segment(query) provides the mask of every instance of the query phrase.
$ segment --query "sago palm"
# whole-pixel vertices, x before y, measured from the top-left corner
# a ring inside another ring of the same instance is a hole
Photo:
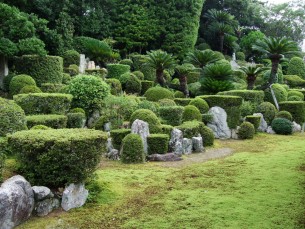
[[[247,88],[248,90],[252,90],[254,87],[256,79],[259,74],[264,72],[270,68],[262,67],[260,67],[254,64],[251,64],[251,65],[240,67],[239,71],[240,71],[246,74],[247,76]]]
[[[189,93],[187,83],[187,76],[192,72],[196,71],[196,70],[193,65],[189,64],[182,64],[184,65],[179,65],[175,67],[175,71],[179,77],[180,89],[184,94],[187,98],[189,95]]]
[[[219,60],[220,60],[217,54],[214,53],[214,51],[208,49],[206,50],[195,50],[194,52],[190,53],[187,54],[185,61],[185,63],[189,63],[194,65],[195,67],[199,68],[203,68],[207,65],[215,62]]]

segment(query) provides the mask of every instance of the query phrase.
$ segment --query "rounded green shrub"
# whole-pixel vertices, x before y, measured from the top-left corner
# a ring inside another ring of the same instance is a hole
[[[196,120],[192,120],[194,121],[189,121],[185,122],[178,126],[176,128],[182,131],[183,133],[183,137],[186,138],[190,138],[198,136],[200,133],[200,128],[203,123]]]
[[[185,96],[183,92],[179,91],[175,91],[174,96],[176,98],[185,98]]]
[[[108,72],[106,68],[101,68],[99,69],[85,69],[85,73],[86,75],[90,75],[100,78],[104,80]]]
[[[7,135],[5,134],[10,134],[18,131],[27,129],[26,122],[26,117],[24,112],[20,106],[19,106],[13,101],[0,98],[0,137]]]
[[[179,85],[180,83],[179,79],[177,78],[175,78],[171,80],[171,83],[175,85]]]
[[[81,113],[86,114],[84,110],[85,109],[79,108],[72,108],[74,109],[70,109],[69,112],[70,113]]]
[[[86,120],[86,115],[83,113],[68,113],[67,116],[67,128],[83,128],[85,126]]]
[[[249,116],[247,115],[252,115],[254,113],[255,109],[255,104],[251,103],[253,102],[247,101],[243,101],[243,102],[240,108],[241,116],[242,117]]]
[[[109,120],[107,116],[103,116],[99,117],[97,121],[93,123],[95,124],[91,127],[94,129],[99,130],[104,130],[104,126],[108,121],[109,123]]]
[[[280,111],[289,111],[292,116],[294,121],[297,123],[302,125],[305,121],[305,102],[303,101],[286,101],[288,102],[283,102],[279,103],[280,109]]]
[[[156,102],[162,99],[166,99],[164,98],[170,99],[174,99],[174,97],[173,93],[169,90],[165,88],[161,87],[152,87],[147,90],[144,95],[147,99],[149,101],[154,101]]]
[[[169,139],[169,135],[165,134],[152,134],[147,137],[148,151],[148,153],[149,155],[154,154],[166,154],[168,151]]]
[[[170,139],[171,136],[171,133],[174,128],[173,126],[169,125],[162,125],[160,126],[161,130],[161,133],[164,134],[168,135]]]
[[[17,75],[15,73],[11,73],[11,71],[8,75],[3,78],[3,88],[5,92],[9,92],[9,85],[13,77]]]
[[[73,95],[72,106],[74,107],[78,107],[83,108],[86,112],[91,113],[95,105],[101,103],[102,100],[110,94],[110,88],[108,84],[97,77],[85,75],[80,75],[73,78],[68,86],[68,93],[72,94]]]
[[[305,79],[305,64],[302,58],[298,57],[292,57],[288,65],[287,74],[288,75],[297,75],[301,77],[303,79]]]
[[[129,78],[127,80],[125,84],[125,92],[129,94],[140,94],[141,90],[141,82],[135,75],[131,74]]]
[[[42,130],[53,129],[49,127],[44,125],[36,125],[32,127],[31,126],[31,130]]]
[[[287,101],[304,101],[298,96],[291,96],[287,98]]]
[[[284,80],[287,85],[288,85],[292,88],[297,87],[301,87],[305,86],[305,80],[300,77],[301,76],[295,75],[284,75]]]
[[[258,113],[262,113],[264,118],[268,125],[270,125],[275,116],[277,112],[276,108],[275,107],[272,103],[268,102],[263,102],[257,107],[256,112]]]
[[[133,61],[130,59],[124,59],[120,61],[119,64],[125,65],[129,65],[131,68],[133,64]]]
[[[213,121],[213,115],[209,113],[204,113],[206,114],[202,114],[202,119],[203,123],[207,124],[208,123]]]
[[[23,87],[28,86],[36,86],[36,82],[35,81],[32,77],[28,75],[23,74],[21,75],[17,75],[12,78],[10,82],[9,89],[10,95],[13,95],[11,96],[18,94]]]
[[[72,95],[67,94],[51,93],[34,93],[32,94],[22,94],[16,95],[15,94],[14,99],[17,104],[22,107],[26,114],[65,114],[70,108],[71,103],[72,99]]]
[[[272,87],[273,90],[278,103],[280,102],[287,101],[288,92],[286,90],[281,84],[273,84]],[[272,96],[271,91],[270,89],[266,89],[265,92],[265,101],[270,102],[273,104],[274,104],[274,101]]]
[[[140,102],[139,103],[137,108],[140,109],[146,109],[150,110],[156,114],[158,113],[159,104],[157,102],[153,102],[145,100]]]
[[[260,126],[261,116],[248,115],[247,117],[246,115],[245,121],[252,123],[255,129],[255,131],[256,133],[259,126]]]
[[[180,106],[164,106],[159,108],[159,115],[163,123],[173,126],[177,126],[181,124],[182,122],[183,115],[184,111],[184,107]]]
[[[245,54],[242,52],[237,52],[236,55],[236,59],[241,61],[245,61]]]
[[[48,115],[36,115],[26,116],[27,127],[30,129],[31,128],[34,126],[39,125],[44,125],[50,127],[54,129],[59,129],[66,128],[67,124],[67,116],[63,115],[60,115],[50,114]]]
[[[78,52],[75,50],[68,50],[63,53],[63,63],[65,67],[68,67],[73,64],[78,66],[80,63],[80,56],[79,52]]]
[[[36,55],[43,56],[47,55],[47,51],[45,49],[45,43],[41,40],[35,37],[30,37],[32,38],[27,38],[19,40],[18,47],[19,51],[19,55]]]
[[[140,136],[136,134],[129,134],[123,139],[122,143],[122,147],[121,160],[123,163],[144,163],[145,161],[145,156],[143,142]]]
[[[149,125],[150,134],[151,133],[158,133],[159,129],[160,124],[161,125],[160,121],[156,115],[156,114],[151,111],[152,110],[144,109],[138,109],[140,110],[136,110],[131,116],[130,120],[130,124],[131,124],[137,119],[147,122]]]
[[[189,104],[189,105],[193,105],[198,108],[201,114],[207,113],[209,111],[209,107],[208,103],[204,100],[200,98],[196,98],[192,100]]]
[[[139,80],[143,81],[144,79],[144,74],[140,71],[135,71],[131,73],[134,74]]]
[[[293,125],[292,122],[287,119],[283,118],[276,118],[272,121],[271,126],[273,130],[274,130],[276,134],[287,135],[293,134],[292,133],[293,129]]]
[[[203,142],[203,146],[212,146],[214,143],[214,139],[215,139],[213,131],[208,127],[202,124],[200,126],[199,132],[202,138]]]
[[[158,101],[158,102],[161,107],[166,106],[176,106],[176,104],[174,100],[168,99],[162,99]]]
[[[63,58],[56,56],[41,56],[29,55],[25,55],[14,59],[14,64],[16,71],[22,74],[26,74],[31,76],[36,82],[37,86],[41,86],[42,83],[53,83],[58,84],[62,83],[63,74]]]
[[[240,128],[238,130],[238,138],[241,139],[252,139],[254,136],[255,132],[255,128],[253,124],[249,122],[243,122],[240,126]]]
[[[110,131],[110,135],[112,139],[112,143],[114,148],[118,150],[120,150],[122,145],[122,142],[125,137],[126,136],[131,133],[131,129],[115,129]]]
[[[150,88],[152,88],[154,85],[154,81],[142,80],[141,83],[141,94],[144,95],[146,91]]]
[[[40,87],[44,93],[60,93],[61,89],[65,86],[64,84],[60,84],[46,83],[42,83]]]
[[[196,120],[201,122],[202,120],[202,116],[199,109],[196,107],[192,105],[187,105],[184,110],[182,118],[183,122],[188,121]]]
[[[297,96],[300,97],[301,101],[305,100],[304,99],[304,94],[302,92],[293,90],[289,90],[291,91],[288,91],[288,98],[293,96]]]
[[[181,106],[185,106],[189,105],[192,100],[191,98],[175,98],[174,100],[177,105]]]
[[[80,183],[91,177],[100,161],[101,153],[106,150],[107,134],[100,131],[85,129],[69,129],[51,130],[37,130],[21,131],[16,133],[9,137],[8,141],[14,152],[17,152],[17,158],[21,166],[20,169],[20,174],[22,175],[33,184],[47,186],[51,188],[65,187],[65,185],[73,183]]]
[[[70,83],[71,79],[72,79],[70,75],[66,73],[61,74],[63,75],[62,82],[62,84],[66,85]]]
[[[195,72],[191,72],[187,74],[187,83],[189,84],[198,82],[200,77],[200,71],[193,71]]]
[[[19,94],[23,94],[36,93],[42,93],[41,89],[39,87],[35,86],[31,86],[27,85],[28,86],[24,86],[19,92]]]
[[[234,96],[238,96],[242,97],[244,101],[248,101],[252,103],[257,105],[263,102],[264,102],[264,98],[265,96],[264,91],[254,90],[230,90],[232,91],[219,92],[218,95],[225,95]]]
[[[112,95],[118,95],[122,93],[122,87],[121,83],[118,79],[112,78],[108,78],[110,79],[106,79],[105,82],[110,85],[110,90]]]
[[[114,78],[119,79],[119,77],[125,73],[126,73],[130,72],[130,67],[129,65],[117,64],[108,64],[107,67],[108,73],[107,78]]]
[[[280,111],[276,114],[275,118],[284,118],[290,121],[294,120],[293,119],[291,113],[287,111]]]

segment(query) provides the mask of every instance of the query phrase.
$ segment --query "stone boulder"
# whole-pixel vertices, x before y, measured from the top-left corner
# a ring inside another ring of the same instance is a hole
[[[73,183],[68,186],[65,189],[62,196],[62,201],[61,206],[65,211],[69,211],[71,209],[80,207],[84,205],[87,199],[88,195],[88,190],[86,190],[84,184],[73,184]]]
[[[196,152],[203,152],[204,150],[203,141],[202,137],[193,137],[192,139],[193,151]]]
[[[114,149],[113,149],[108,153],[107,154],[107,158],[111,160],[120,160],[120,154],[118,150]]]
[[[131,133],[140,135],[140,136],[142,139],[144,147],[144,151],[147,155],[148,152],[148,149],[147,138],[150,134],[149,129],[149,124],[147,122],[137,119],[132,123],[131,129]]]
[[[50,198],[39,201],[35,204],[35,214],[38,216],[45,216],[52,212],[55,208],[56,209],[60,207],[60,201],[56,198]]]
[[[171,138],[169,142],[169,145],[170,151],[180,156],[183,154],[183,132],[180,130],[176,128],[174,128],[171,133]]]
[[[34,195],[35,200],[39,201],[42,200],[52,197],[54,197],[54,195],[48,187],[40,186],[34,186],[32,187],[34,194]]]
[[[269,134],[275,134],[275,132],[272,128],[271,126],[268,126],[267,130],[265,131]]]
[[[207,112],[213,116],[212,122],[211,120],[207,125],[210,129],[211,128],[214,134],[215,138],[224,139],[229,139],[231,136],[231,132],[227,124],[227,115],[225,111],[225,110],[220,107],[213,107]]]
[[[256,116],[260,116],[261,117],[260,122],[260,124],[257,130],[260,132],[267,132],[268,125],[264,118],[263,114],[261,113],[255,113],[252,115]]]
[[[160,161],[164,162],[169,161],[180,161],[183,159],[176,154],[174,153],[168,153],[166,154],[156,154],[148,155],[148,157],[147,157],[149,161]]]
[[[297,132],[301,132],[302,128],[301,125],[300,125],[295,122],[293,122],[293,133]]]
[[[193,139],[183,138],[183,143],[182,141],[183,149],[183,154],[191,154],[192,152],[193,147],[192,140]]]
[[[25,221],[30,217],[34,207],[34,193],[31,186],[29,182],[25,180],[22,176],[18,175],[10,178],[3,183],[0,188],[0,229],[11,229]]]

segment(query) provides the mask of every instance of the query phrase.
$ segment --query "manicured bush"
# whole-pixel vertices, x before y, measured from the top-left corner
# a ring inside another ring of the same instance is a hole
[[[154,86],[154,81],[142,80],[141,83],[141,94],[144,95],[146,91]]]
[[[174,100],[168,99],[162,99],[158,101],[158,102],[160,106],[160,107],[169,106],[176,106],[176,104]]]
[[[39,86],[43,83],[53,83],[58,84],[62,83],[63,74],[62,76],[63,68],[63,60],[61,57],[55,56],[42,56],[28,55],[24,55],[26,56],[19,57],[14,59],[14,64],[17,72],[21,74],[26,74],[31,76],[36,82],[37,86]]]
[[[185,96],[183,92],[179,91],[175,91],[174,96],[176,98],[185,98]]]
[[[138,105],[138,109],[146,109],[150,110],[156,114],[158,113],[159,105],[157,102],[153,102],[145,100],[143,101],[141,101]]]
[[[115,129],[110,131],[110,135],[112,139],[112,143],[114,148],[118,150],[120,150],[122,145],[122,140],[123,142],[124,137],[131,133],[131,129]]]
[[[120,61],[119,64],[125,65],[129,65],[131,68],[133,64],[133,61],[130,59],[124,59]]]
[[[299,76],[303,79],[305,79],[305,64],[302,58],[298,57],[293,57],[290,61],[288,65],[287,74],[290,75],[297,75]]]
[[[236,60],[245,61],[245,54],[242,52],[237,52],[236,55]]]
[[[241,139],[252,139],[254,136],[255,132],[255,128],[253,124],[249,122],[243,122],[240,126],[240,128],[238,130],[238,138]]]
[[[114,78],[119,79],[119,78],[122,74],[130,72],[130,67],[129,65],[117,64],[108,64],[107,67],[108,72],[107,77],[108,78]]]
[[[168,152],[169,136],[166,134],[152,134],[147,137],[148,151],[148,153],[149,155],[154,154],[165,154]]]
[[[287,83],[290,87],[294,88],[295,87],[301,87],[305,86],[305,80],[300,77],[301,76],[295,75],[283,75],[285,83]]]
[[[59,115],[52,114],[48,115],[36,115],[26,116],[27,126],[29,129],[34,126],[37,125],[44,125],[50,127],[54,129],[59,129],[66,128],[67,124],[67,116],[63,115]]]
[[[246,115],[245,121],[252,123],[255,129],[255,133],[260,125],[261,118],[260,116],[248,115],[247,117]]]
[[[102,130],[103,132],[104,128],[104,126],[108,121],[109,123],[109,119],[108,117],[103,115],[104,116],[99,117],[97,121],[93,123],[95,124],[92,126],[92,128],[98,130]]]
[[[67,118],[67,128],[83,128],[85,126],[86,120],[86,115],[83,113],[68,113],[67,116],[68,120]]]
[[[21,75],[17,75],[12,78],[9,85],[9,91],[11,96],[18,94],[23,87],[28,86],[36,86],[36,82],[35,81],[32,77],[28,75],[23,74]]]
[[[100,78],[104,80],[106,76],[108,73],[107,69],[103,68],[99,68],[101,69],[85,69],[85,73],[86,75],[90,75]]]
[[[202,114],[202,122],[206,124],[212,121],[213,119],[213,115],[208,113],[204,113],[206,114]]]
[[[284,135],[288,135],[292,134],[293,129],[293,125],[291,121],[287,119],[283,118],[275,118],[272,122],[271,126],[275,133],[278,134]]]
[[[288,102],[283,102],[279,103],[280,109],[280,111],[286,111],[290,112],[293,118],[293,122],[294,121],[299,124],[303,124],[305,121],[305,102],[303,101],[286,101]]]
[[[161,125],[160,127],[161,131],[159,131],[163,134],[165,134],[169,136],[169,139],[171,137],[171,133],[174,128],[173,126],[169,125]]]
[[[293,119],[293,118],[290,112],[286,111],[280,111],[276,114],[275,118],[284,118],[290,121],[294,120]]]
[[[143,142],[140,136],[136,134],[129,134],[123,139],[122,143],[122,147],[121,160],[123,163],[144,163],[145,161],[145,156]]]
[[[305,100],[304,99],[304,94],[302,92],[293,90],[289,90],[288,93],[288,98],[293,96],[297,96],[300,97],[301,101]]]
[[[214,139],[215,139],[213,131],[208,127],[206,126],[202,123],[203,124],[200,124],[199,132],[203,140],[203,146],[212,146],[214,143]]]
[[[42,93],[41,89],[39,87],[35,86],[31,86],[27,85],[29,86],[24,86],[19,92],[19,94],[23,94],[36,93]]]
[[[242,117],[249,116],[247,115],[252,115],[254,112],[256,107],[255,104],[251,103],[253,102],[247,101],[243,101],[243,102],[240,108],[241,116]]]
[[[118,95],[122,93],[122,87],[121,83],[118,79],[112,78],[108,78],[110,79],[106,79],[105,82],[110,85],[110,90],[112,95]]]
[[[193,105],[198,108],[201,114],[207,113],[209,111],[209,107],[208,103],[204,100],[200,98],[196,98],[192,100],[191,101],[189,104],[189,105]]]
[[[169,90],[165,88],[161,87],[152,87],[147,90],[144,95],[147,99],[149,101],[154,101],[156,102],[162,99],[166,99],[164,98],[170,99],[174,99],[174,97],[173,93]]]
[[[64,84],[60,84],[46,83],[42,83],[40,87],[44,93],[59,93],[62,88],[63,86],[64,88]]]
[[[21,106],[27,115],[32,114],[64,114],[69,110],[72,99],[72,95],[67,94],[51,93],[34,93],[32,94],[23,94],[15,95],[14,98],[15,102],[20,106]]]
[[[128,72],[123,74],[118,78],[122,86],[122,87],[124,91],[126,87],[126,83],[130,78],[132,76],[136,77],[132,74],[133,73]]]
[[[27,38],[19,40],[18,47],[19,51],[18,53],[20,56],[25,55],[36,55],[43,56],[47,55],[47,51],[45,49],[45,43],[41,40],[35,37],[30,37],[32,38]]]
[[[180,106],[166,106],[164,107],[160,107],[159,110],[159,115],[162,120],[164,123],[169,125],[176,126],[180,125],[182,123],[182,119],[184,110],[184,107]]]
[[[11,73],[11,71],[8,75],[3,78],[3,89],[5,92],[9,92],[9,86],[11,81],[14,76],[16,76],[16,75],[15,73]]]
[[[81,113],[86,114],[84,110],[81,108],[72,108],[74,109],[70,109],[69,112],[70,113]]]
[[[287,98],[287,101],[304,101],[298,96],[291,96]]]
[[[5,135],[8,134],[14,133],[14,132],[27,129],[26,122],[26,117],[24,112],[20,106],[19,106],[13,101],[0,98],[0,137]]]
[[[195,72],[191,72],[187,74],[187,83],[189,84],[198,82],[200,77],[200,72],[198,71],[193,71]]]
[[[73,78],[68,86],[68,92],[73,95],[72,106],[74,107],[78,107],[83,108],[86,112],[90,113],[96,105],[97,104],[101,103],[102,100],[110,94],[110,88],[108,84],[97,77],[85,75],[80,75]]]
[[[32,129],[29,130],[42,130],[53,129],[49,127],[44,125],[36,125],[30,128]]]
[[[198,97],[203,99],[208,103],[209,107],[219,106],[225,110],[227,114],[227,121],[229,128],[234,129],[239,125],[240,119],[240,107],[242,103],[242,98],[238,96],[234,96],[216,95],[206,95],[202,96],[198,96]]]
[[[185,106],[189,105],[192,100],[191,98],[175,98],[174,100],[177,105],[181,106]]]
[[[273,90],[278,103],[281,102],[287,101],[288,92],[286,90],[281,84],[273,84],[272,87]],[[270,102],[274,104],[274,101],[272,96],[271,91],[270,89],[266,89],[265,92],[265,101]]]
[[[135,71],[131,73],[134,74],[139,80],[143,81],[144,79],[144,74],[140,71]]]
[[[70,75],[66,73],[61,74],[63,75],[62,84],[66,85],[70,83],[71,79],[72,79]],[[59,85],[61,84],[56,84]]]
[[[79,52],[78,52],[75,50],[68,50],[63,53],[63,63],[65,67],[67,67],[73,64],[78,65],[80,64],[80,56]]]
[[[135,75],[131,74],[129,78],[127,80],[125,84],[125,92],[129,94],[140,94],[141,90],[141,82]]]
[[[275,107],[272,103],[268,102],[263,102],[257,107],[256,112],[258,113],[262,113],[264,118],[268,125],[270,125],[275,116],[277,112],[276,108]]]
[[[243,101],[248,101],[254,103],[252,104],[257,104],[257,105],[263,102],[264,102],[264,98],[265,96],[264,91],[250,90],[230,90],[232,91],[219,92],[218,95],[222,95],[239,96],[241,97],[245,100]]]
[[[67,184],[83,182],[92,175],[100,161],[101,155],[105,151],[107,138],[107,134],[100,131],[84,129],[68,129],[54,130],[37,130],[21,131],[10,136],[8,140],[13,150],[17,155],[18,160],[21,166],[20,173],[22,175],[33,184],[47,186],[51,188],[59,187],[63,187]]]
[[[200,135],[200,131],[202,123],[197,121],[198,120],[194,120],[192,121],[188,121],[183,123],[179,126],[175,127],[178,129],[182,131],[183,133],[183,137],[186,138],[190,138],[198,136],[199,133]]]
[[[140,110],[136,110],[131,116],[130,121],[131,126],[133,122],[137,119],[147,122],[149,125],[150,134],[151,133],[159,133],[160,129],[159,125],[160,126],[161,125],[160,121],[156,115],[156,114],[151,111],[152,110],[144,109],[138,109]]]
[[[183,122],[188,121],[196,120],[201,122],[202,120],[202,116],[198,108],[192,105],[187,105],[184,110],[182,118]]]
[[[188,84],[188,89],[191,97],[193,97],[197,96],[202,95],[202,88],[200,82],[195,82],[197,83],[192,83]]]

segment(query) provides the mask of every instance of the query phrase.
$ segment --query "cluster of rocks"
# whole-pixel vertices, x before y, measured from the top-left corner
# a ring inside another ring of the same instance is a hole
[[[54,194],[49,188],[42,186],[35,186],[31,187],[30,183],[23,177],[19,175],[16,175],[7,180],[1,185],[0,190],[0,229],[11,229],[25,221],[33,214],[39,216],[46,216],[55,209],[62,207],[65,211],[84,205],[88,196],[88,190],[86,190],[83,184],[71,184],[65,188],[62,194]]]

